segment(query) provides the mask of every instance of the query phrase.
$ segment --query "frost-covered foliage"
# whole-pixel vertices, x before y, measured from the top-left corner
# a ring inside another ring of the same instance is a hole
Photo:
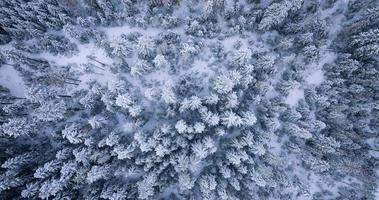
[[[0,4],[0,199],[219,199],[223,200],[236,199],[379,199],[379,19],[379,4],[374,0],[192,0],[2,0]]]

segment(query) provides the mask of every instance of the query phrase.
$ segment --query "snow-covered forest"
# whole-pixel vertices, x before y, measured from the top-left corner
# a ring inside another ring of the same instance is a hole
[[[379,200],[379,0],[0,0],[0,199],[95,199],[240,200]]]

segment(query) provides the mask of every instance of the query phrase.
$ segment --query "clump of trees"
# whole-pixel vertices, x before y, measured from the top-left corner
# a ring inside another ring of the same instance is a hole
[[[99,0],[91,1],[45,1],[11,0],[0,2],[0,67],[8,65],[20,73],[26,88],[25,96],[17,97],[7,88],[0,86],[0,199],[276,199],[374,199],[377,186],[379,113],[378,100],[379,89],[378,78],[378,9],[375,1],[274,1],[226,1],[220,0],[198,1],[138,1],[134,0],[112,1]],[[293,89],[303,90],[305,96],[291,106],[286,103]],[[310,84],[306,77],[315,70],[321,70],[324,79],[318,84]],[[108,34],[107,28],[128,29],[121,33]],[[58,59],[69,59],[74,61],[63,65]],[[85,52],[91,47],[97,50],[88,56]]]

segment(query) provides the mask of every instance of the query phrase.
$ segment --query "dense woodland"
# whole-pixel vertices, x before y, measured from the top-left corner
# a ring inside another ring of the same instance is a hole
[[[278,200],[322,200],[326,199],[349,200],[379,200],[379,1],[375,0],[0,0],[0,199],[108,199],[112,200],[131,199]]]

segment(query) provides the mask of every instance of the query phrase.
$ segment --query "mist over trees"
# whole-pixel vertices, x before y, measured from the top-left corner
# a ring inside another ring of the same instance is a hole
[[[0,199],[210,199],[232,200],[237,199],[307,199],[374,200],[379,198],[379,4],[376,0],[93,0],[1,0],[0,5]]]

